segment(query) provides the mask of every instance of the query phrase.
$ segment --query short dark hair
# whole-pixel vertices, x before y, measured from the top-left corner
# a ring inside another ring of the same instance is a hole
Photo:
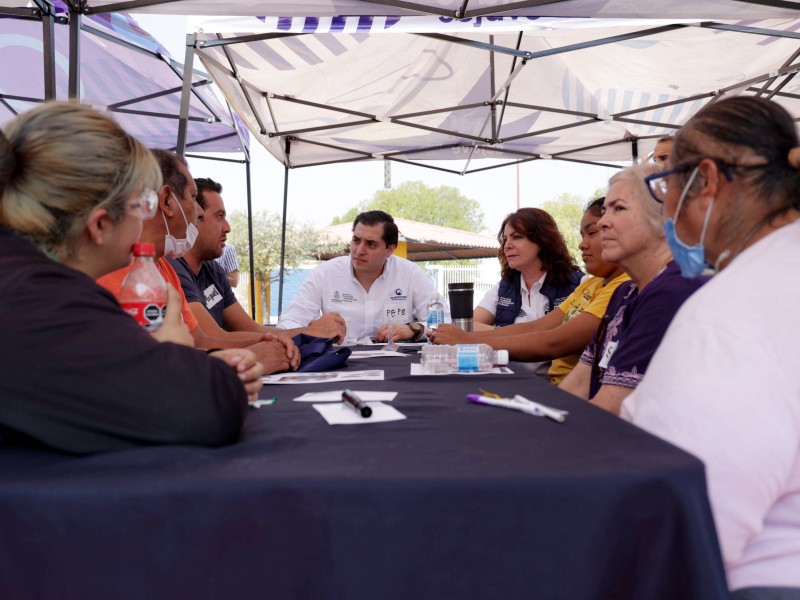
[[[202,209],[206,210],[207,203],[203,192],[207,190],[221,194],[222,192],[222,185],[210,178],[195,178],[194,180],[197,187],[197,192],[196,201]]]
[[[605,195],[590,201],[586,206],[583,213],[589,213],[593,215],[598,217],[602,216],[602,210],[605,199]]]
[[[151,151],[158,162],[162,175],[164,184],[168,185],[176,191],[179,197],[184,195],[186,185],[188,182],[186,177],[179,167],[181,164],[188,168],[188,163],[184,158],[170,151],[162,149],[152,149]]]
[[[393,217],[384,211],[376,210],[359,213],[354,220],[352,229],[354,230],[358,223],[362,223],[368,226],[374,226],[382,223],[384,227],[384,232],[382,237],[387,247],[398,244],[398,239],[399,235],[398,228],[394,221]]]

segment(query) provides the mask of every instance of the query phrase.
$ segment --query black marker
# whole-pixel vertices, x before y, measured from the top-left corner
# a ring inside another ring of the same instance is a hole
[[[342,401],[359,413],[364,418],[370,417],[372,413],[372,409],[364,402],[351,390],[346,390],[342,392]]]

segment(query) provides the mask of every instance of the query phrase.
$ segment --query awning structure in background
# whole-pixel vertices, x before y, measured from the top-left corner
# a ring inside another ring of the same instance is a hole
[[[150,147],[176,148],[181,102],[183,66],[170,58],[169,52],[126,14],[102,14],[83,19],[80,36],[80,83],[78,96],[82,102],[110,112],[123,127]],[[41,20],[5,17],[0,20],[0,124],[44,101],[45,97],[44,52],[44,30]],[[249,144],[249,132],[213,94],[208,76],[195,73],[188,116],[187,150],[191,152],[243,152]],[[56,99],[68,98],[69,63],[69,29],[60,1],[54,8],[53,31]]]
[[[499,243],[495,237],[475,233],[461,230],[428,224],[395,217],[401,239],[406,242],[407,258],[412,261],[435,261],[461,259],[496,258],[499,250]],[[323,235],[328,241],[341,242],[343,251],[339,253],[324,254],[320,257],[325,260],[346,254],[352,234],[352,223],[345,223],[326,227],[322,231]]]

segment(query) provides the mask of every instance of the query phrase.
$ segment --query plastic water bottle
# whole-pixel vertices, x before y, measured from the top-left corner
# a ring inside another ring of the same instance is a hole
[[[444,306],[441,300],[441,297],[437,292],[431,299],[428,306],[427,328],[428,332],[435,331],[440,324],[444,323]]]
[[[153,243],[144,243],[140,242],[133,245],[133,252],[134,258],[129,272],[122,283],[119,300],[123,310],[129,314],[146,330],[150,332],[157,331],[163,323],[167,302],[167,287],[165,282],[154,262],[155,249]]]
[[[507,365],[509,360],[508,351],[503,349],[495,351],[492,347],[486,344],[460,344],[456,345],[427,345],[422,348],[421,361],[423,372],[431,373],[473,372],[490,370],[495,365]]]

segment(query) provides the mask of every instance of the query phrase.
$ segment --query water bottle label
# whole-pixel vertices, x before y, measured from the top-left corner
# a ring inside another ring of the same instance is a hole
[[[459,345],[458,350],[458,371],[479,371],[479,350],[477,344],[469,344],[467,345]]]
[[[427,321],[428,325],[438,326],[444,322],[444,313],[443,308],[439,307],[429,309],[429,313]]]
[[[129,302],[122,305],[123,310],[135,319],[146,331],[153,332],[157,331],[162,325],[166,310],[166,303],[144,302]]]

